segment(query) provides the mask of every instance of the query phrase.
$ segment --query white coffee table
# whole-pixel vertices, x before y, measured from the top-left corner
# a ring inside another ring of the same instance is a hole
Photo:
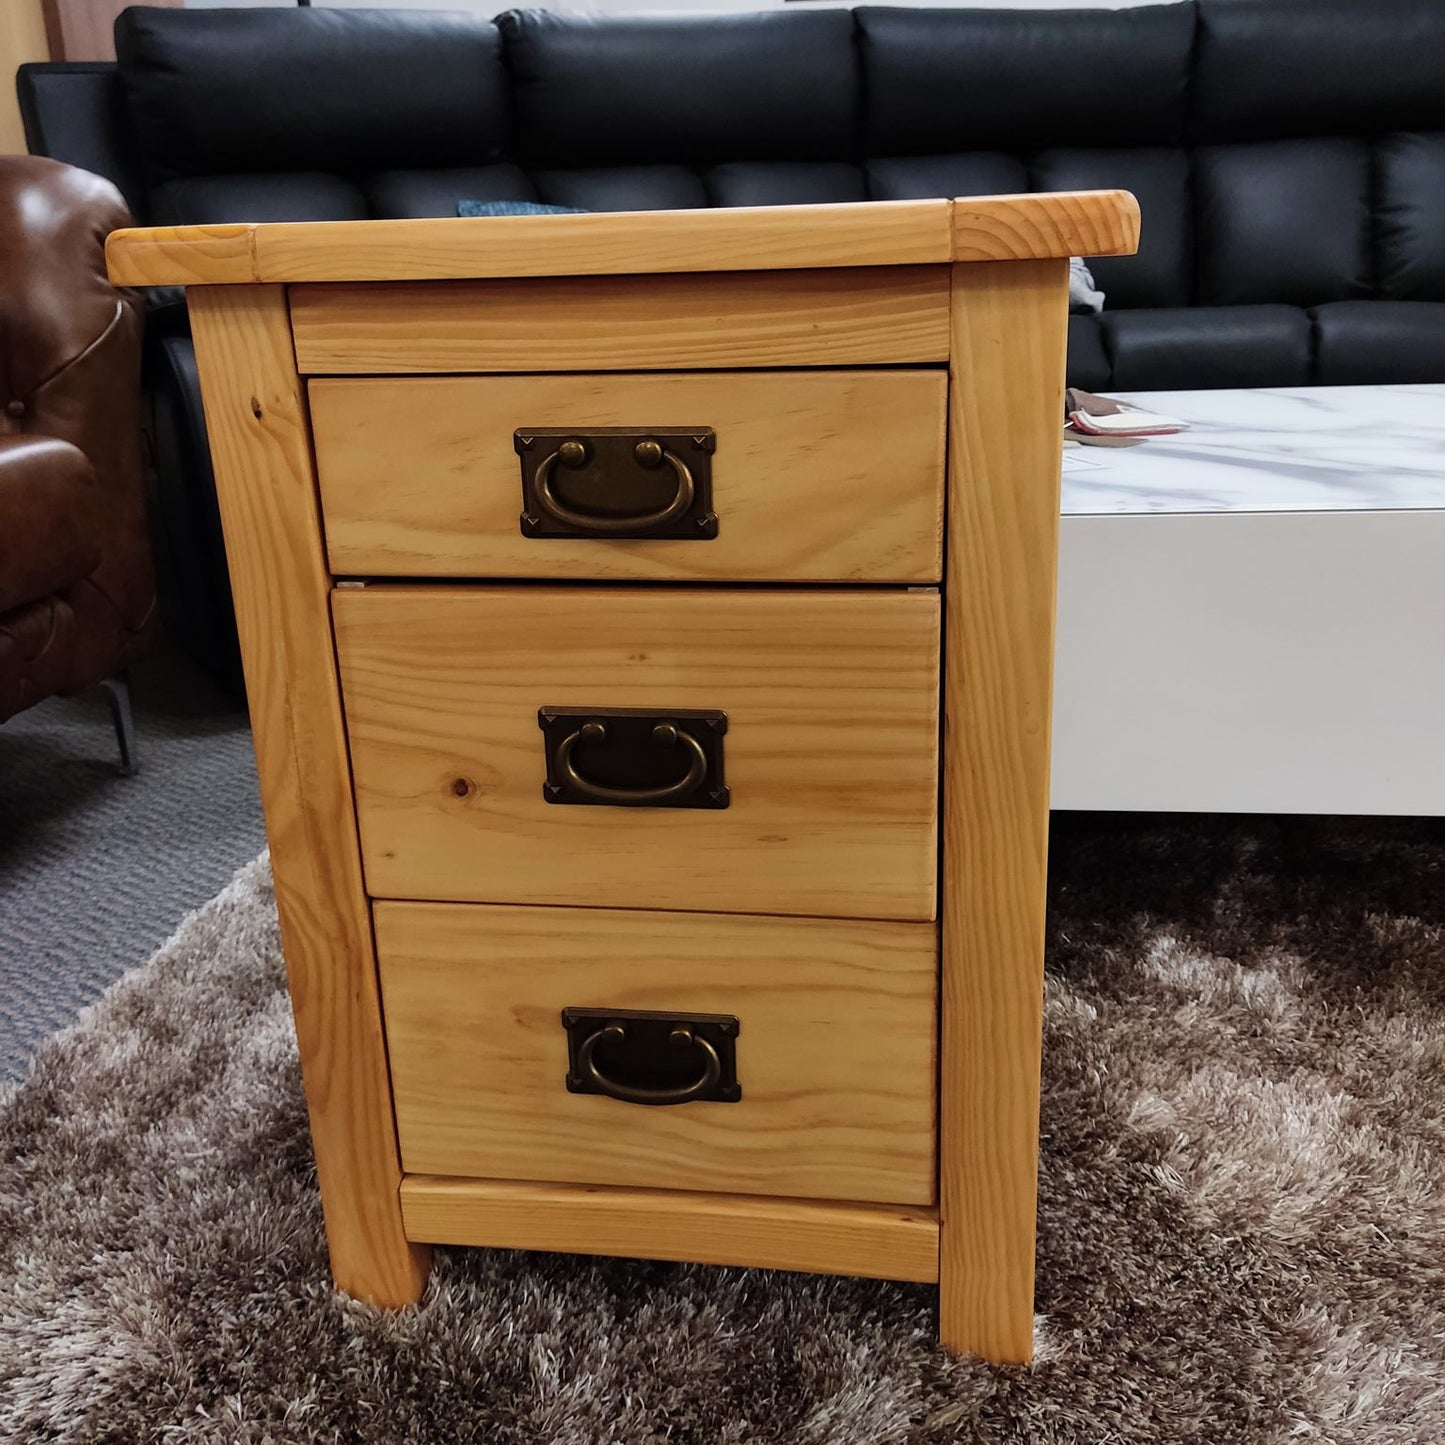
[[[1191,431],[1124,450],[1079,447],[1065,452],[1054,727],[1052,805],[1061,809],[1445,815],[1445,384],[1130,394],[1124,398],[1193,423]]]

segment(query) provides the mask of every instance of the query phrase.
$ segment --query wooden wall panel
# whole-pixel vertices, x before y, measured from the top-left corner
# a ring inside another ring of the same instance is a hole
[[[49,45],[50,59],[71,61],[113,61],[116,57],[113,35],[114,18],[134,0],[40,0]],[[185,0],[143,0],[151,8],[184,8]]]
[[[4,0],[0,5],[0,76],[4,77],[0,90],[0,154],[20,154],[26,151],[14,82],[15,72],[19,65],[49,59],[45,23],[41,9],[41,0]]]

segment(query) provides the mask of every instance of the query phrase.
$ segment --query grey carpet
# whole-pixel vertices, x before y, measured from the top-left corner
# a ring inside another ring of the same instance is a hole
[[[209,898],[265,844],[245,710],[221,696],[180,656],[162,647],[136,668],[132,679],[140,768],[134,778],[120,778],[108,709],[99,695],[49,700],[0,725],[0,1078],[19,1077],[35,1047],[163,941],[183,915]]]
[[[1023,1371],[947,1359],[933,1347],[934,1291],[894,1284],[490,1251],[443,1251],[423,1305],[391,1315],[352,1304],[329,1291],[266,869],[254,865],[68,1034],[42,1049],[30,1080],[0,1105],[0,1440],[32,1442],[485,1442],[489,1445],[866,1445],[870,1442],[1025,1442],[1029,1445],[1420,1445],[1445,1440],[1445,832],[1436,824],[1062,819],[1054,829],[1036,1365]]]

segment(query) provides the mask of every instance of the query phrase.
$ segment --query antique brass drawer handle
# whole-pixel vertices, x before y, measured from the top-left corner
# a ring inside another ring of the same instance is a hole
[[[647,807],[727,808],[730,793],[723,780],[722,745],[728,722],[724,713],[617,709],[609,710],[542,708],[537,716],[544,735],[547,769],[544,797],[549,803]],[[678,757],[686,761],[679,777]]]
[[[514,445],[521,459],[523,505],[520,530],[528,537],[709,540],[717,536],[717,519],[711,508],[710,461],[716,442],[711,428],[663,429],[643,432],[625,428],[598,428],[585,433],[554,430],[520,429],[514,433]],[[570,476],[563,496],[559,485],[562,475]]]
[[[735,1041],[740,1027],[734,1016],[706,1015],[687,1016],[647,1011],[620,1013],[594,1009],[566,1008],[561,1017],[569,1038],[569,1070],[566,1082],[569,1092],[598,1094],[632,1104],[667,1105],[707,1100],[735,1103],[742,1095],[736,1077]]]
[[[715,1088],[721,1074],[721,1063],[717,1052],[709,1042],[682,1026],[673,1029],[668,1037],[669,1046],[693,1048],[702,1054],[704,1061],[701,1074],[691,1083],[668,1089],[653,1089],[629,1085],[607,1076],[597,1062],[596,1051],[603,1043],[626,1044],[628,1034],[624,1025],[614,1024],[588,1036],[579,1053],[579,1066],[598,1092],[626,1102],[657,1105],[689,1102]]]
[[[583,513],[566,506],[557,498],[552,487],[552,474],[558,463],[573,469],[581,468],[589,459],[588,448],[583,441],[570,437],[544,460],[538,470],[535,483],[537,500],[542,509],[556,521],[579,531],[611,534],[635,529],[651,531],[671,521],[689,508],[695,499],[695,484],[691,469],[676,455],[651,438],[640,440],[634,448],[634,456],[639,465],[651,469],[666,463],[676,477],[676,490],[671,502],[661,509],[640,515],[609,517]]]
[[[681,743],[690,755],[686,775],[672,783],[654,787],[616,788],[595,782],[581,774],[573,761],[573,753],[580,743],[604,744],[608,735],[606,723],[592,719],[565,739],[558,751],[557,762],[573,789],[584,798],[591,802],[626,805],[659,805],[685,799],[698,788],[706,776],[708,759],[701,745],[690,734],[681,732],[671,723],[658,723],[652,730],[651,738],[661,746],[671,748]]]

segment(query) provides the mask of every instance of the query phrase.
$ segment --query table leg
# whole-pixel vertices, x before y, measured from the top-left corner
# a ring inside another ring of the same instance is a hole
[[[1052,660],[1067,299],[1067,260],[960,264],[953,271],[949,483],[947,533],[940,1105],[940,1335],[944,1346],[1002,1362],[1025,1362],[1031,1357]]]
[[[405,1238],[399,1196],[401,1171],[391,1098],[369,903],[365,896],[329,610],[332,583],[324,555],[303,382],[297,376],[285,288],[239,285],[192,288],[188,299],[232,580],[289,982],[334,1279],[342,1290],[368,1302],[395,1307],[418,1299],[425,1284],[430,1252]]]

